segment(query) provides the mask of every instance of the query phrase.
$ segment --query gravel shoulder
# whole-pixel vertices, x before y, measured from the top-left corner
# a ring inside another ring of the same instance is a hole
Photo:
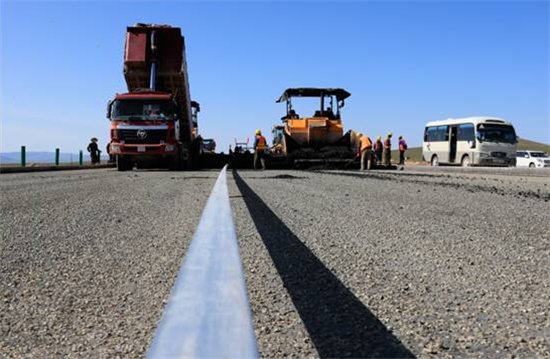
[[[517,194],[516,186],[524,186],[517,178],[487,183],[488,178],[417,177],[399,173],[333,173],[282,171],[254,172],[237,171],[250,190],[240,184],[240,192],[244,199],[235,198],[236,215],[252,304],[257,328],[270,327],[271,337],[260,336],[260,347],[264,356],[273,357],[281,354],[326,356],[331,345],[340,349],[339,343],[344,342],[348,349],[337,356],[358,356],[369,349],[371,356],[383,353],[376,339],[368,345],[362,342],[361,330],[377,334],[393,343],[397,340],[413,355],[442,357],[461,356],[475,357],[498,356],[543,357],[550,355],[548,299],[550,284],[550,231],[549,210],[544,183],[538,196]],[[251,215],[260,239],[249,219],[243,219],[243,202],[247,196],[254,201],[262,201],[266,206],[247,205],[261,213]],[[308,334],[316,352],[301,343],[302,333]],[[333,294],[342,301],[318,300],[323,296]],[[276,278],[270,263],[282,274],[282,282]],[[351,294],[338,293],[338,281]],[[380,356],[397,356],[407,352],[393,351]],[[292,274],[285,266],[299,270],[301,274]],[[324,330],[318,326],[327,323],[335,325]],[[322,306],[327,304],[338,306],[336,311]],[[314,311],[325,321],[315,321]],[[353,297],[361,301],[359,306],[351,301]],[[296,323],[298,316],[304,328]],[[299,349],[289,350],[294,344]]]
[[[0,187],[0,351],[3,357],[139,357],[147,348],[180,265],[218,172],[189,172],[139,171],[120,173],[113,170],[89,170],[81,171],[2,175]]]

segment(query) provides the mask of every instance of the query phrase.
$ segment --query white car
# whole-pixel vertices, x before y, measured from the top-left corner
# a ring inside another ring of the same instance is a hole
[[[516,151],[516,166],[519,167],[539,168],[546,167],[550,167],[550,157],[545,153],[541,151],[530,151],[527,150],[523,151]]]

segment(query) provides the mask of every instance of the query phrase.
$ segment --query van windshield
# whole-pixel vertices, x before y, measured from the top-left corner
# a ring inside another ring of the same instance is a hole
[[[171,101],[167,100],[117,100],[113,102],[112,113],[112,118],[122,118],[132,120],[164,120],[172,118],[175,112],[175,106]]]
[[[547,157],[545,153],[543,152],[530,152],[531,157],[538,158],[542,158]]]
[[[482,141],[493,142],[510,143],[512,144],[517,142],[516,137],[515,131],[513,127],[508,125],[492,124],[488,124],[484,123],[477,126],[477,134],[478,138]]]

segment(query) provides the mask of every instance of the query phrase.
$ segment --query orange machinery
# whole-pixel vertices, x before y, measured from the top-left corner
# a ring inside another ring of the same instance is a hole
[[[286,116],[282,117],[283,126],[274,126],[272,133],[273,137],[273,150],[271,155],[272,161],[285,160],[293,164],[309,162],[347,162],[355,156],[355,152],[352,146],[351,135],[352,131],[344,132],[341,116],[341,110],[344,106],[346,100],[351,94],[342,88],[290,88],[285,90],[276,102],[281,103],[286,102]],[[300,117],[293,108],[292,99],[299,97],[319,98],[319,108],[310,116]]]

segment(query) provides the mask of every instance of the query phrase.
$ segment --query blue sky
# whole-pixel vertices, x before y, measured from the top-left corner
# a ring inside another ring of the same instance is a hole
[[[204,137],[214,137],[224,152],[235,139],[252,138],[255,129],[260,128],[269,133],[272,126],[279,123],[285,107],[274,101],[286,87],[343,87],[352,93],[343,112],[344,126],[375,136],[391,132],[405,135],[410,145],[420,145],[424,124],[432,120],[475,115],[497,116],[512,120],[520,137],[550,143],[549,42],[549,1],[457,1],[255,2],[72,2],[20,2],[3,0],[0,5],[1,55],[0,89],[1,151],[13,151],[26,144],[28,150],[51,150],[58,146],[64,153],[84,149],[90,137],[97,136],[104,145],[108,139],[108,121],[105,117],[105,105],[114,93],[126,91],[122,70],[125,27],[136,22],[166,23],[181,27],[185,35],[192,97],[201,103],[200,131]]]

